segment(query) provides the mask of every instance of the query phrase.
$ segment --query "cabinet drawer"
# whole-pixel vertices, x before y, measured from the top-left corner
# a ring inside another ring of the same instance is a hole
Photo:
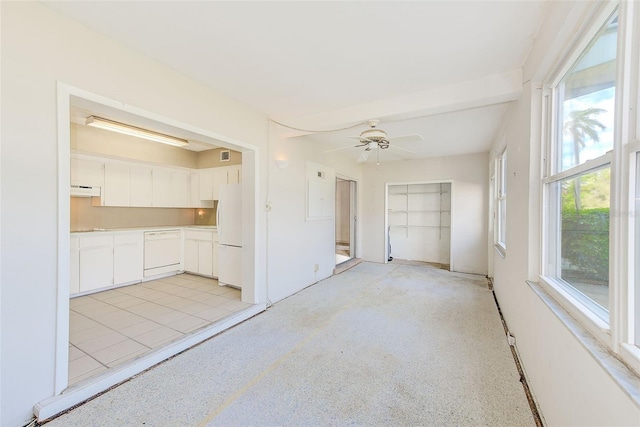
[[[187,230],[189,229],[185,230],[185,239],[190,240],[195,240],[212,242],[213,240],[212,231],[198,230]]]
[[[109,234],[108,235],[86,236],[82,236],[80,239],[80,249],[86,248],[95,247],[106,247],[104,246],[113,247],[113,235]]]
[[[141,244],[143,240],[142,232],[137,233],[126,233],[118,234],[114,235],[114,244],[116,245],[139,244]]]

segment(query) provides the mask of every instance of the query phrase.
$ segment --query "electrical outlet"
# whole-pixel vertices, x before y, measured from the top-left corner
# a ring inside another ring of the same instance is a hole
[[[319,264],[314,264],[314,272],[318,272],[319,270]]]

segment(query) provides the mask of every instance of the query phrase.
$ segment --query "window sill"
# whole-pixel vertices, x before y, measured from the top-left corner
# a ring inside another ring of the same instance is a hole
[[[494,244],[494,248],[495,250],[502,259],[506,258],[506,248],[503,246],[499,244]]]
[[[631,399],[640,409],[640,378],[627,366],[611,354],[606,346],[599,340],[587,329],[582,325],[553,297],[548,292],[540,283],[527,281],[527,283],[534,292],[551,311],[564,325],[583,347],[613,380]]]

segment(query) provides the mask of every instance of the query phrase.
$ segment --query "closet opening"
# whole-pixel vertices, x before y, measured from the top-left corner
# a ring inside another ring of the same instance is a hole
[[[386,236],[385,259],[387,263],[394,260],[427,262],[444,269],[451,270],[451,248],[452,212],[451,208],[452,182],[420,182],[387,184],[386,199]]]

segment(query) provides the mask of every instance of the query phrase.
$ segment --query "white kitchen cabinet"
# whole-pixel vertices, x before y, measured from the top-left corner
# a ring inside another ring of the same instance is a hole
[[[198,241],[198,273],[207,276],[212,276],[213,270],[213,252],[212,241]]]
[[[198,245],[198,241],[194,239],[189,239],[185,237],[184,248],[184,269],[186,272],[197,273],[198,271],[198,265],[199,257],[198,252],[199,248]]]
[[[93,236],[94,235],[81,236],[79,240],[79,292],[86,292],[106,287],[112,286],[114,281],[113,262],[113,236],[110,234],[100,234]]]
[[[104,179],[103,204],[105,206],[129,206],[129,165],[113,162],[106,162],[105,167]]]
[[[213,231],[212,236],[212,246],[213,250],[212,255],[212,277],[219,277],[219,261],[218,263],[219,258],[218,253],[219,249],[218,248],[219,240],[217,231]]]
[[[228,172],[227,168],[214,168],[213,171],[213,190],[212,194],[213,200],[219,200],[219,189],[220,185],[228,184]]]
[[[92,160],[76,158],[75,157],[70,159],[70,175],[71,185],[98,187],[104,187],[104,162],[96,160]]]
[[[191,180],[188,172],[175,171],[171,173],[171,191],[170,198],[172,207],[178,207],[185,208],[190,207],[190,189],[189,189]]]
[[[189,203],[189,207],[194,208],[213,208],[213,200],[201,200],[199,191],[200,187],[200,175],[196,172],[192,172],[190,175],[190,185],[189,189],[190,193]]]
[[[79,240],[79,236],[71,236],[70,241],[70,284],[69,291],[70,295],[72,295],[80,292],[80,263]]]
[[[208,169],[199,171],[198,170],[199,182],[199,188],[198,192],[200,200],[213,200],[213,169]]]
[[[153,207],[171,207],[171,173],[168,169],[160,168],[154,168],[152,175],[153,188],[152,203]]]
[[[114,235],[113,266],[114,285],[119,285],[129,283],[138,282],[142,280],[143,276],[143,232],[137,232],[119,233]]]
[[[228,167],[227,182],[229,184],[237,184],[242,182],[242,174],[241,165],[234,165],[236,166],[232,166]]]
[[[217,234],[210,230],[203,230],[185,229],[184,259],[184,267],[185,271],[195,274],[211,277],[217,277],[217,261],[215,257],[217,250]],[[214,242],[214,234],[216,237]]]
[[[151,207],[152,205],[153,182],[152,175],[152,170],[150,167],[138,166],[129,166],[129,179],[130,201],[129,206],[136,207]]]
[[[199,194],[200,200],[219,200],[219,185],[239,183],[241,182],[241,165],[232,166],[208,169],[199,171]]]

